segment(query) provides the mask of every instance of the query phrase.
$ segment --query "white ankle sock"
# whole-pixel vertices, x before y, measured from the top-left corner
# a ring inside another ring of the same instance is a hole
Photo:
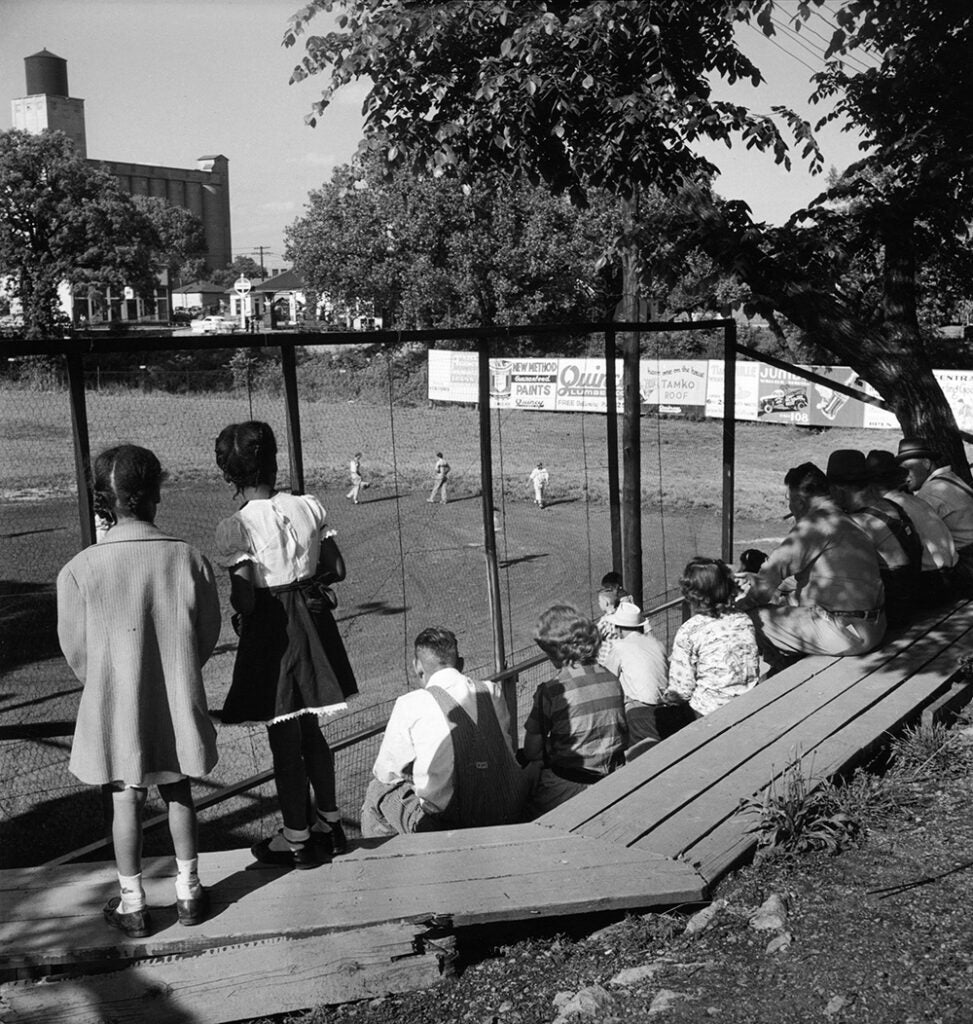
[[[185,860],[176,858],[177,874],[175,885],[177,899],[183,900],[196,898],[202,893],[202,887],[198,875],[198,857]]]
[[[124,876],[118,873],[121,901],[117,910],[122,913],[131,913],[146,909],[145,893],[142,885],[142,873],[131,876]]]

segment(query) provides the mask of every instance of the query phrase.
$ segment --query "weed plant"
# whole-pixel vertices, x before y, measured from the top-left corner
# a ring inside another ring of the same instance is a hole
[[[845,810],[833,783],[815,783],[799,758],[768,786],[763,799],[741,800],[741,811],[758,814],[758,818],[751,830],[758,835],[758,857],[773,851],[786,854],[800,854],[815,851],[824,851],[834,855],[857,842],[862,833],[861,822]]]
[[[890,755],[890,774],[895,780],[912,781],[927,777],[940,779],[968,773],[973,766],[973,746],[963,742],[958,731],[947,729],[942,724],[923,724],[907,727],[901,735],[892,741]]]

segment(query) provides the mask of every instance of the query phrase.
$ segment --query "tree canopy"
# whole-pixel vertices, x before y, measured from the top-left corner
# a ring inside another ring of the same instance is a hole
[[[206,252],[207,246],[204,226],[199,217],[184,208],[172,204],[160,197],[146,196],[133,196],[132,200],[137,210],[150,224],[154,233],[152,260],[157,270],[167,270],[170,284],[175,287],[202,278],[206,270]]]
[[[604,187],[630,205],[617,244],[630,281],[637,266],[637,211],[631,207],[640,190],[653,184],[671,197],[714,169],[691,149],[701,137],[768,150],[780,164],[789,162],[783,124],[818,171],[822,163],[809,125],[784,108],[771,107],[777,120],[713,98],[710,77],[761,82],[760,71],[738,50],[734,24],[751,21],[772,36],[778,15],[799,32],[824,1],[727,0],[712,4],[634,0],[491,0],[418,5],[400,0],[314,0],[292,18],[283,41],[292,46],[319,12],[337,12],[337,30],[306,39],[305,54],[291,81],[323,73],[326,86],[307,119],[312,125],[341,87],[362,77],[373,82],[364,104],[366,145],[394,165],[405,161],[438,173],[459,172],[470,180],[500,167],[543,183],[583,204],[593,188]],[[826,10],[836,22],[813,98],[834,100],[834,111],[824,117],[863,134],[863,158],[782,230],[754,224],[744,204],[717,204],[705,195],[693,210],[697,228],[685,239],[749,286],[758,306],[785,315],[816,343],[855,368],[893,407],[905,431],[929,435],[949,452],[955,467],[967,472],[955,421],[934,377],[919,328],[920,287],[930,279],[930,254],[952,249],[961,260],[973,190],[972,9],[966,0],[916,0],[907,4],[865,0],[839,0]],[[840,273],[871,248],[874,272],[860,298],[849,294]]]
[[[600,293],[595,263],[610,233],[611,208],[604,200],[581,212],[543,188],[495,177],[464,188],[456,181],[399,168],[386,177],[373,156],[336,169],[330,182],[310,194],[305,214],[287,229],[287,255],[310,286],[346,306],[364,298],[384,314],[386,327],[425,327],[553,321],[605,316],[608,299]]]
[[[265,274],[260,264],[248,256],[237,256],[229,266],[211,271],[210,280],[224,287],[230,287],[241,275],[254,280],[264,280]]]
[[[21,302],[28,337],[51,336],[59,321],[58,290],[62,283],[100,287],[130,285],[147,294],[154,286],[150,253],[154,240],[153,229],[110,174],[95,169],[76,154],[69,138],[60,132],[35,134],[14,130],[0,133],[0,269],[9,277],[8,291]]]
[[[760,72],[734,43],[734,18],[744,16],[752,0],[711,4],[647,2],[643,0],[577,0],[514,2],[507,0],[461,0],[432,4],[396,2],[315,0],[293,16],[283,42],[291,46],[318,12],[339,10],[337,31],[307,38],[304,57],[291,76],[294,82],[324,71],[328,82],[307,120],[313,125],[341,86],[363,77],[374,83],[363,108],[368,146],[384,151],[388,163],[412,162],[434,172],[453,167],[478,174],[488,169],[516,170],[583,205],[591,187],[629,199],[639,185],[662,185],[716,170],[691,148],[700,137],[727,142],[736,136],[748,146],[771,150],[778,162],[789,163],[788,149],[774,119],[713,98],[709,75],[760,82]],[[807,140],[807,126],[782,109],[776,109]]]
[[[850,365],[891,404],[905,432],[932,437],[961,473],[968,474],[967,462],[952,413],[932,373],[921,317],[951,292],[953,305],[973,286],[969,215],[973,193],[973,76],[967,56],[973,43],[973,9],[958,0],[889,5],[865,0],[847,0],[836,12],[837,27],[827,52],[828,64],[815,78],[815,99],[835,98],[835,109],[820,124],[842,117],[847,130],[861,132],[863,157],[837,176],[809,207],[796,212],[783,228],[757,230],[744,210],[713,207],[707,196],[698,208],[698,231],[686,241],[704,246],[722,265],[730,267],[749,285],[759,308],[779,310],[834,355]],[[854,70],[847,58],[859,51],[869,59]],[[812,4],[799,4],[796,26],[809,15]]]

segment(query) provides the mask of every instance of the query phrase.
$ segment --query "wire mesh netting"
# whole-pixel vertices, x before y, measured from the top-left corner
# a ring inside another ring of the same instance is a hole
[[[482,491],[478,411],[472,406],[427,400],[425,348],[368,346],[351,353],[309,348],[298,360],[298,389],[305,489],[323,500],[349,568],[335,615],[363,692],[324,728],[337,753],[340,804],[352,831],[391,702],[409,686],[413,637],[428,624],[453,628],[472,674],[484,677],[496,668],[488,594],[484,520],[495,528],[506,663],[535,653],[530,640],[539,611],[565,600],[595,616],[598,581],[611,565],[607,462],[607,418],[604,412],[539,412],[505,407],[491,409],[494,491],[485,515]],[[0,420],[7,443],[0,451],[2,572],[0,590],[2,732],[0,767],[8,784],[0,801],[4,864],[32,864],[97,840],[103,831],[99,794],[71,777],[66,766],[80,686],[57,651],[54,590],[56,574],[81,546],[69,398],[58,358],[23,358],[15,375],[1,382]],[[214,526],[240,504],[214,464],[213,442],[224,425],[249,419],[267,420],[279,438],[279,485],[291,477],[279,351],[228,350],[225,366],[198,370],[176,347],[126,369],[85,357],[85,392],[91,453],[125,441],[152,448],[169,474],[158,513],[158,524],[214,558]],[[671,598],[687,557],[718,552],[719,522],[713,514],[673,515],[666,508],[667,423],[659,417],[642,420],[643,515],[646,606]],[[277,820],[272,783],[264,782],[202,813],[202,843],[210,849],[249,845]],[[263,727],[221,727],[216,771],[195,786],[198,800],[266,770],[271,763]],[[221,708],[231,676],[236,640],[229,623],[228,575],[218,571],[225,627],[205,676],[211,708]],[[544,666],[524,672],[517,681],[521,723]],[[536,504],[529,475],[539,461],[549,469],[543,509]],[[656,618],[655,631],[668,644],[680,619],[678,608]],[[603,337],[593,335],[580,343],[591,359],[603,355]],[[438,453],[450,466],[445,491],[435,489]],[[354,496],[349,463],[360,457],[362,487]],[[493,354],[501,360],[516,354],[498,341]],[[166,849],[165,831],[145,849]]]

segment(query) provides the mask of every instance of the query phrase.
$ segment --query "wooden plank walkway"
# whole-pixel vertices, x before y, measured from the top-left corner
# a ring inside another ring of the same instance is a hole
[[[0,1022],[179,1022],[209,1024],[427,986],[448,972],[454,928],[605,910],[661,907],[703,900],[707,887],[753,850],[752,817],[737,813],[740,799],[757,795],[794,764],[815,783],[839,771],[927,706],[954,705],[970,692],[950,686],[961,656],[973,649],[973,602],[930,615],[865,658],[808,658],[683,731],[533,824],[398,837],[376,848],[360,848],[312,872],[285,872],[256,866],[246,850],[202,855],[201,872],[213,895],[214,914],[202,926],[185,930],[174,921],[172,859],[159,858],[145,863],[146,890],[158,930],[147,939],[129,940],[106,929],[99,910],[116,885],[113,864],[91,864],[0,872],[0,977],[23,976],[0,986]]]
[[[0,872],[0,971],[62,968],[73,977],[0,985],[0,1021],[101,1021],[226,1021],[422,987],[442,977],[454,927],[596,911],[698,902],[704,898],[704,882],[690,866],[643,850],[629,849],[531,824],[499,829],[476,829],[396,838],[375,849],[360,848],[313,871],[288,872],[256,866],[247,850],[202,855],[200,871],[211,891],[213,915],[200,926],[187,930],[175,922],[172,860],[164,857],[145,862],[146,895],[159,930],[145,939],[128,939],[104,926],[100,908],[116,886],[113,864],[96,864]]]
[[[710,715],[699,720],[603,782],[539,819],[540,824],[634,848],[644,848],[692,863],[712,883],[753,850],[752,820],[737,812],[740,799],[757,796],[795,764],[811,783],[833,776],[905,722],[917,719],[923,707],[948,689],[962,655],[973,650],[973,604],[967,603],[950,610],[931,614],[876,651],[859,658],[806,658]]]

